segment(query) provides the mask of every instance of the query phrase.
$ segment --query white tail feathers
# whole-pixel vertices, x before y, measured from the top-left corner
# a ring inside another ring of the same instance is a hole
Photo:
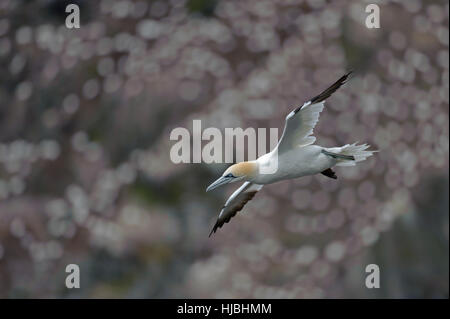
[[[336,166],[354,166],[358,162],[366,160],[369,157],[373,155],[373,153],[378,151],[366,150],[371,146],[367,144],[357,145],[355,143],[351,144],[348,144],[341,147],[330,148],[325,150],[342,155],[353,156],[354,160],[343,159],[339,158]]]

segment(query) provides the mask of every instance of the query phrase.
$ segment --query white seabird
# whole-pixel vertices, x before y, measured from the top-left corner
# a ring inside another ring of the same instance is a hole
[[[209,236],[226,223],[241,210],[248,201],[252,199],[255,195],[265,184],[269,184],[284,180],[320,173],[330,178],[337,179],[335,172],[331,168],[335,166],[352,166],[372,155],[374,151],[367,150],[370,146],[366,144],[359,145],[349,144],[339,147],[327,148],[312,144],[317,140],[312,134],[314,128],[318,121],[320,112],[324,109],[324,101],[341,86],[345,83],[351,71],[343,76],[327,89],[287,115],[282,136],[274,150],[253,161],[240,162],[229,167],[222,176],[209,186],[205,191],[209,191],[219,186],[238,181],[246,181],[230,197],[225,203]],[[278,167],[273,173],[267,173],[268,167]]]

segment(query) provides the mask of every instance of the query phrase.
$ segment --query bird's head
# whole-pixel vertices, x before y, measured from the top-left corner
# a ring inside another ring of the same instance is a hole
[[[205,191],[209,191],[218,187],[222,185],[243,180],[248,180],[253,177],[254,177],[257,172],[257,162],[241,162],[231,166],[223,173],[221,177],[211,184]]]

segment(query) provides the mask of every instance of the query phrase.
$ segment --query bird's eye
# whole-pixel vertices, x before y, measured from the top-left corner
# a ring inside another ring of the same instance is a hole
[[[230,178],[234,177],[233,174],[229,173],[229,174],[224,177]]]

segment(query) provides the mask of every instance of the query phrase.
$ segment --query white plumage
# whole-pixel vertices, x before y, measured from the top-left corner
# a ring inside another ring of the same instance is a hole
[[[225,204],[210,235],[227,222],[250,200],[265,184],[269,184],[284,180],[320,173],[336,180],[336,174],[330,169],[334,166],[352,166],[372,155],[374,151],[367,150],[370,146],[366,144],[358,145],[354,143],[339,147],[327,148],[312,144],[317,140],[312,134],[315,126],[324,107],[325,100],[341,86],[345,83],[350,73],[349,72],[320,94],[288,114],[286,118],[285,125],[281,139],[275,148],[270,152],[253,161],[238,163],[228,168],[221,177],[208,187],[207,191],[227,183],[244,180],[244,184],[232,194]]]

